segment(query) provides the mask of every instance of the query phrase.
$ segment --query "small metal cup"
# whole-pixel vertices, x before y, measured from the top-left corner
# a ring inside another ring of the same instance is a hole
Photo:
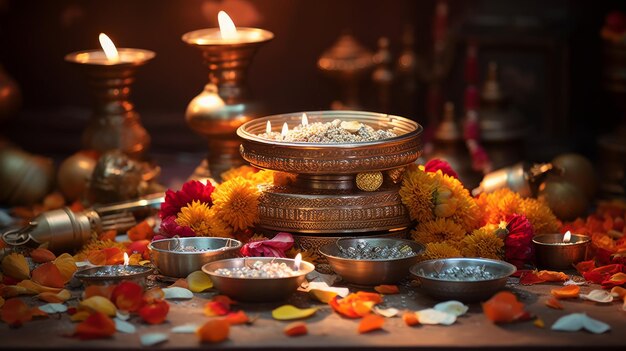
[[[541,268],[552,269],[556,270],[571,269],[574,264],[584,260],[586,256],[587,250],[590,240],[588,236],[576,234],[572,234],[570,242],[566,243],[562,242],[563,234],[542,234],[534,237],[533,241],[537,266]]]

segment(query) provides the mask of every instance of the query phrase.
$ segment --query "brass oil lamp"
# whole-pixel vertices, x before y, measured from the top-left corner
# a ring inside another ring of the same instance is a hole
[[[236,135],[237,128],[246,122],[260,115],[260,107],[249,98],[246,82],[248,68],[257,49],[274,38],[274,34],[266,30],[254,28],[236,28],[226,13],[222,11],[218,16],[221,28],[210,28],[188,32],[181,37],[184,42],[201,50],[203,59],[209,70],[209,82],[201,93],[190,101],[184,117],[192,130],[208,138],[208,167],[213,178],[219,181],[221,173],[244,164],[239,154],[239,141]]]
[[[155,56],[154,52],[147,50],[128,48],[121,48],[117,49],[106,35],[100,34],[100,40],[103,50],[92,50],[71,53],[65,56],[65,60],[78,66],[87,76],[87,80],[93,100],[93,114],[88,126],[83,133],[82,140],[85,149],[91,149],[101,152],[117,149],[131,156],[138,158],[143,155],[150,145],[150,136],[140,122],[140,118],[129,98],[131,90],[131,86],[134,81],[137,68],[145,64]]]

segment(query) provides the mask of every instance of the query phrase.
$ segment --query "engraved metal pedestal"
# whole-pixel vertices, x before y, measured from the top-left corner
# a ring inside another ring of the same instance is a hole
[[[256,119],[241,126],[236,133],[243,138],[240,151],[243,158],[255,167],[296,174],[296,181],[288,186],[276,186],[266,189],[260,198],[258,229],[263,232],[288,232],[294,234],[296,242],[302,249],[315,251],[322,245],[341,237],[352,236],[380,236],[405,237],[411,224],[407,209],[403,205],[398,194],[397,174],[398,170],[417,160],[421,153],[421,138],[422,126],[405,118],[377,113],[350,111],[319,111],[307,113],[310,122],[329,122],[335,119],[346,121],[357,121],[371,126],[375,129],[391,129],[398,135],[393,138],[371,142],[349,143],[318,143],[284,142],[266,139],[257,136],[265,131],[267,121],[279,126],[286,122],[292,128],[300,123],[301,113],[278,115]],[[356,182],[357,174],[380,172],[383,177],[383,184],[374,191],[363,191],[358,188]]]

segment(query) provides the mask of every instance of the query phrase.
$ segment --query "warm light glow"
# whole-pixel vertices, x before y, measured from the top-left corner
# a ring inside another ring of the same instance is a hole
[[[117,49],[114,44],[111,40],[106,34],[100,32],[99,37],[99,41],[102,48],[107,58],[107,60],[115,62],[119,60],[119,55]]]
[[[287,123],[285,122],[283,125],[281,133],[281,136],[284,138],[287,134],[289,130]]]
[[[302,120],[301,124],[304,126],[307,126],[308,124],[308,118],[305,112],[304,114],[303,112],[302,116]]]
[[[129,256],[125,251],[124,256],[124,264],[126,267],[129,263]]]
[[[295,265],[297,271],[298,269],[299,271],[302,260],[302,256],[301,253],[298,253],[295,258]]]
[[[271,124],[272,123],[268,120],[266,124],[266,133],[269,134],[270,134],[272,129]]]
[[[571,239],[571,233],[572,232],[568,231],[564,234],[562,242],[565,243],[569,243]]]
[[[218,14],[218,20],[222,39],[230,40],[238,38],[237,30],[234,23],[227,13],[221,10]]]

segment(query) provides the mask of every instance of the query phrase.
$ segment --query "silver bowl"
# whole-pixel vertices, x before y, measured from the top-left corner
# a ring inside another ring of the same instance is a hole
[[[516,267],[509,263],[498,260],[479,258],[448,258],[446,259],[436,259],[419,262],[410,268],[410,272],[420,280],[422,290],[429,295],[440,300],[457,300],[469,302],[487,300],[495,293],[503,288],[506,284],[508,277],[516,272]],[[453,267],[470,267],[473,266],[484,266],[486,271],[492,274],[495,278],[487,280],[463,281],[434,278],[428,276],[434,272],[438,272]]]
[[[201,270],[209,275],[215,287],[221,293],[230,297],[237,301],[248,302],[267,302],[284,300],[294,293],[300,285],[304,282],[306,274],[310,273],[315,269],[314,265],[308,262],[302,261],[299,270],[299,274],[290,277],[278,278],[240,278],[223,276],[214,273],[217,269],[224,268],[234,268],[252,264],[257,261],[265,263],[270,262],[285,263],[289,265],[295,265],[295,260],[286,258],[262,257],[247,257],[241,258],[226,259],[205,264]]]
[[[423,245],[414,241],[410,240],[391,238],[345,238],[322,246],[318,251],[325,256],[334,272],[341,276],[345,281],[360,285],[367,285],[394,284],[399,282],[409,274],[409,269],[413,264],[417,262],[419,254],[424,250]],[[345,248],[352,247],[363,242],[365,242],[372,246],[389,246],[401,244],[405,244],[411,247],[416,254],[413,256],[404,258],[390,259],[360,260],[340,257],[338,244]]]
[[[146,285],[146,278],[153,273],[153,268],[144,266],[132,265],[104,265],[78,270],[74,275],[74,277],[80,280],[85,286],[94,285],[113,285],[121,283],[123,281],[131,281],[145,287]]]
[[[188,276],[192,272],[200,270],[204,264],[214,261],[229,258],[236,256],[242,245],[240,241],[228,238],[208,237],[188,237],[184,238],[171,238],[154,241],[149,244],[149,248],[152,262],[164,276],[183,278]],[[209,250],[205,251],[191,252],[177,251],[177,249],[186,246],[193,246],[198,249]]]

